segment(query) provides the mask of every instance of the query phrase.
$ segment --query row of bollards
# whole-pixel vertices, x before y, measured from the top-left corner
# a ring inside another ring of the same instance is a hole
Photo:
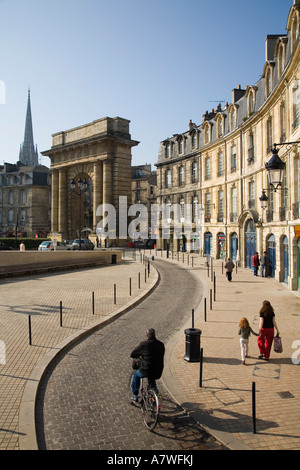
[[[31,347],[32,343],[32,325],[31,316],[29,313],[28,318],[28,338],[29,344]],[[63,305],[62,301],[60,301],[59,306],[59,323],[60,327],[63,327]],[[117,303],[117,286],[115,283],[113,286],[113,302],[115,306]],[[147,266],[145,269],[145,284],[147,281],[147,277],[151,276],[150,275],[150,263],[149,260]],[[95,315],[95,293],[93,290],[92,295],[92,302],[91,300],[92,308],[92,315]],[[130,276],[129,281],[129,295],[131,298],[132,294],[132,279]],[[142,288],[141,287],[141,274],[142,273],[138,272],[138,289]]]

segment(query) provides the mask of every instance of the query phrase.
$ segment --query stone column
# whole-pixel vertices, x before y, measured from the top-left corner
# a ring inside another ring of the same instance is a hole
[[[62,237],[63,238],[67,236],[67,197],[66,190],[67,192],[66,172],[66,168],[59,169],[58,182],[58,232],[61,233]]]
[[[95,234],[97,225],[97,220],[96,215],[97,207],[103,203],[103,175],[102,162],[98,161],[94,163],[94,178],[93,185],[94,183],[93,194],[93,231]]]
[[[113,185],[112,178],[112,162],[108,160],[104,160],[103,163],[103,203],[110,204],[112,204],[112,183]]]
[[[56,170],[52,170],[52,185],[51,189],[52,193],[51,194],[51,232],[57,232],[58,230],[58,171]]]

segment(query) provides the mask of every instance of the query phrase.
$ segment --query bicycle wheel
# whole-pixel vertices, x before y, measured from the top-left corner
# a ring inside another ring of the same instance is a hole
[[[143,421],[146,427],[151,431],[155,428],[158,421],[159,413],[159,405],[158,398],[156,394],[152,389],[148,389],[142,397],[142,403]]]

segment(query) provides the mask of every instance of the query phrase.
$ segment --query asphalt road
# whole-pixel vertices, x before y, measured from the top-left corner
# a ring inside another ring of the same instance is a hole
[[[128,377],[131,371],[130,353],[139,342],[145,339],[145,333],[150,326],[156,329],[158,339],[166,343],[174,333],[182,328],[192,310],[199,303],[201,296],[199,286],[190,271],[157,259],[154,263],[160,274],[160,282],[154,291],[137,306],[116,320],[89,336],[66,352],[50,369],[42,384],[38,398],[37,415],[37,424],[39,448],[51,450],[215,450],[224,448],[204,431],[177,405],[164,388],[161,380],[157,382],[162,395],[160,420],[154,432],[149,432],[142,423],[141,410],[127,402]]]

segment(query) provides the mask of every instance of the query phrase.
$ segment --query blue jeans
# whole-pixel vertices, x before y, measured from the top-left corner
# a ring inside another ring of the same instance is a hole
[[[136,370],[133,377],[132,384],[132,389],[133,395],[137,396],[139,391],[140,383],[141,378],[145,378],[144,377],[139,370]],[[156,384],[155,380],[150,380],[149,378],[149,384],[152,389],[157,390],[156,388]]]
[[[254,270],[254,275],[257,276],[258,274],[258,267],[253,266],[255,267],[253,268]]]
[[[266,277],[266,265],[261,265],[261,275],[262,277]]]

